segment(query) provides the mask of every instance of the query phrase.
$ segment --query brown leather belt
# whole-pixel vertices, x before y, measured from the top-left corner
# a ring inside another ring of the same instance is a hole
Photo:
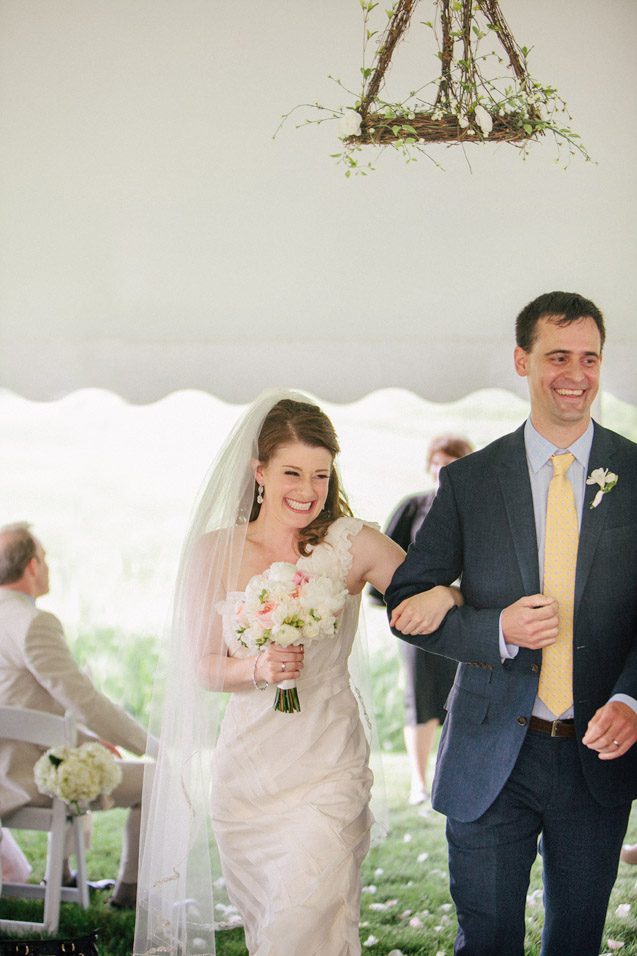
[[[574,720],[572,719],[550,721],[539,718],[535,716],[531,716],[529,722],[529,730],[547,734],[554,737],[575,737],[576,734]]]

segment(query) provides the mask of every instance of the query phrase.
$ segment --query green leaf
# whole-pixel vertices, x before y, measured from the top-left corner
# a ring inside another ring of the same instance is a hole
[[[532,135],[533,131],[533,127],[531,124],[525,123],[523,128],[528,135]]]

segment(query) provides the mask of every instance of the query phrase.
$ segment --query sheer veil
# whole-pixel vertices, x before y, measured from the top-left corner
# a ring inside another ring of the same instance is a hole
[[[248,523],[255,494],[253,463],[257,457],[257,443],[263,420],[272,407],[283,398],[316,404],[312,397],[288,390],[271,390],[262,394],[246,411],[228,437],[203,484],[183,547],[175,588],[172,617],[156,681],[150,731],[158,742],[155,765],[149,765],[144,782],[142,833],[134,956],[165,954],[176,956],[213,956],[215,918],[219,919],[219,903],[215,914],[216,855],[210,817],[210,800],[214,748],[226,695],[213,691],[222,686],[225,652],[221,634],[221,620],[216,607],[237,584]],[[371,705],[361,705],[370,721],[362,720],[370,737],[373,721]],[[356,681],[367,669],[364,655],[357,654]],[[206,683],[202,682],[202,661],[205,665]]]

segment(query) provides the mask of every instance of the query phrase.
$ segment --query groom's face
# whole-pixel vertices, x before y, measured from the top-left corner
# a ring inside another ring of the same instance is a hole
[[[588,423],[591,405],[598,393],[601,358],[601,341],[599,331],[593,319],[587,316],[562,326],[556,324],[556,317],[543,317],[538,322],[533,343],[528,353],[518,346],[515,351],[515,364],[517,373],[528,378],[532,419],[536,428],[547,437],[553,428],[582,425],[582,433]]]

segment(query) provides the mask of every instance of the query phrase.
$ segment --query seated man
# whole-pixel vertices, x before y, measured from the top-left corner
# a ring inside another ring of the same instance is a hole
[[[80,725],[80,740],[92,739],[83,730],[110,747],[123,747],[139,756],[145,752],[147,734],[143,727],[122,709],[97,690],[89,678],[81,671],[69,650],[60,621],[52,614],[38,609],[34,600],[49,591],[48,569],[42,544],[30,533],[28,524],[14,524],[0,528],[0,705],[24,707],[60,715],[71,710]],[[118,876],[110,902],[115,908],[135,906],[139,846],[143,761],[119,760],[123,779],[109,799],[109,806],[129,807]],[[0,818],[25,804],[46,805],[50,799],[39,793],[34,782],[33,767],[44,748],[24,743],[0,740]],[[65,882],[72,880],[67,861],[65,868]],[[103,809],[97,800],[92,809]]]

